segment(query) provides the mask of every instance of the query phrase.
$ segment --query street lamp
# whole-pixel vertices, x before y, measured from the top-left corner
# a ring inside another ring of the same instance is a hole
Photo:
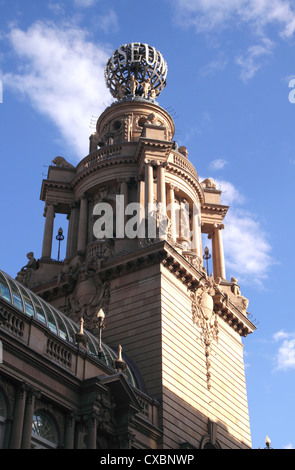
[[[207,247],[205,247],[204,252],[203,259],[206,260],[207,274],[209,277],[208,261],[211,257],[210,253],[209,252],[209,248]]]
[[[60,228],[59,227],[58,234],[56,237],[56,241],[57,239],[59,243],[58,246],[58,260],[59,262],[60,254],[60,244],[62,240],[63,242],[64,238],[63,234],[63,230],[64,229]]]
[[[272,447],[270,447],[271,441],[268,435],[267,435],[265,439],[265,443],[266,445],[265,449],[272,449]]]
[[[97,314],[97,319],[96,326],[99,330],[99,352],[98,356],[100,357],[102,352],[102,330],[106,327],[106,323],[104,322],[105,316],[103,309],[100,309],[98,313]]]

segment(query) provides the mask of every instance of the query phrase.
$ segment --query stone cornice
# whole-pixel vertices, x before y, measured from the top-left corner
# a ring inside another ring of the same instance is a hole
[[[49,180],[43,179],[42,184],[40,198],[43,201],[47,200],[46,199],[48,189],[52,189],[56,190],[56,189],[64,191],[70,194],[74,193],[73,192],[71,183],[58,181]]]
[[[104,263],[101,274],[104,278],[110,280],[138,270],[153,264],[160,263],[166,268],[187,287],[188,291],[193,291],[198,288],[203,286],[204,281],[207,277],[205,270],[199,270],[195,267],[166,241],[162,241],[142,249]],[[256,327],[239,308],[237,308],[234,304],[222,290],[222,286],[216,284],[216,292],[213,298],[214,302],[214,312],[241,336],[246,336],[254,331]]]
[[[206,214],[219,213],[221,214],[223,218],[224,218],[229,208],[229,206],[222,205],[216,204],[203,203],[201,206],[201,208],[202,214]]]
[[[113,166],[117,166],[121,164],[136,164],[136,163],[133,156],[113,156],[115,157],[110,157],[104,160],[98,161],[97,163],[85,168],[85,169],[81,171],[76,175],[71,184],[72,184],[73,188],[74,188],[84,179],[88,177],[92,174],[104,167]]]

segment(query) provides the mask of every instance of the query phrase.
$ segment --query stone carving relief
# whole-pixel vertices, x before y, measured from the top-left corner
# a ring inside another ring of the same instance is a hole
[[[202,285],[195,290],[191,292],[192,306],[192,318],[194,323],[200,330],[202,343],[204,344],[205,349],[206,367],[207,371],[206,375],[207,387],[209,391],[211,388],[211,371],[210,373],[211,361],[210,356],[212,349],[212,342],[214,341],[218,342],[218,336],[219,332],[217,315],[213,311],[214,304],[213,299],[217,289],[217,285],[212,275],[210,277],[206,276]]]
[[[79,321],[83,316],[85,329],[95,332],[96,313],[102,308],[106,314],[108,312],[110,297],[110,282],[103,279],[98,268],[98,260],[95,256],[90,258],[89,258],[77,268],[77,282],[74,290],[66,299],[66,303],[65,312],[75,321]]]

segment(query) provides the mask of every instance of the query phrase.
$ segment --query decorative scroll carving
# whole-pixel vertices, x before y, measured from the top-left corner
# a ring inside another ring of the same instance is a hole
[[[205,278],[202,285],[196,290],[191,292],[192,306],[192,315],[193,321],[201,331],[201,339],[205,347],[206,367],[207,371],[206,375],[207,387],[209,391],[211,387],[211,374],[210,370],[211,364],[210,356],[212,348],[212,340],[218,341],[218,336],[219,332],[217,316],[213,310],[214,303],[213,298],[216,292],[217,285],[212,276]]]

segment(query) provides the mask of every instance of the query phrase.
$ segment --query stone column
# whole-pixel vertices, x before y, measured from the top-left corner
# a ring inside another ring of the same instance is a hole
[[[145,204],[146,218],[148,214],[148,212],[153,210],[153,166],[151,162],[147,161],[145,167]]]
[[[145,235],[145,225],[141,225],[144,224],[145,212],[145,182],[139,177],[137,181],[138,186],[137,193],[137,201],[139,205],[139,222],[141,229],[140,233],[140,237],[142,236],[144,239]]]
[[[85,250],[87,237],[87,225],[88,205],[88,201],[85,195],[81,198],[80,203],[80,208],[79,223],[78,236],[78,240],[77,251],[81,251]]]
[[[65,440],[65,449],[73,449],[74,447],[75,424],[75,415],[72,413],[71,413],[67,416],[66,421]]]
[[[170,231],[171,238],[174,243],[176,240],[176,228],[175,199],[175,187],[169,183],[168,188],[168,215],[170,219],[171,226]]]
[[[213,230],[212,245],[213,257],[214,277],[216,278],[220,277],[222,279],[226,279],[226,277],[224,255],[222,236],[222,232],[221,231],[224,227],[223,223],[219,225],[215,224]]]
[[[22,440],[22,449],[30,449],[31,443],[32,429],[32,425],[33,417],[35,406],[35,402],[36,398],[40,395],[39,393],[33,390],[31,390],[28,394],[26,402],[24,421],[23,427]]]
[[[197,204],[193,203],[192,224],[192,251],[196,253],[201,257],[202,257],[202,250],[201,229],[201,222],[200,207],[199,203]]]
[[[158,188],[158,203],[160,211],[160,213],[166,215],[166,195],[165,174],[165,163],[164,165],[163,163],[158,166],[157,170]]]
[[[126,212],[126,208],[128,204],[128,185],[129,179],[124,179],[120,180],[120,195],[123,196],[124,217],[124,234],[127,220]]]
[[[26,387],[23,383],[20,388],[17,390],[14,408],[13,422],[12,426],[10,444],[10,449],[20,449],[21,447],[22,434],[24,415],[26,396]]]
[[[51,258],[52,245],[53,231],[54,223],[55,211],[54,206],[53,204],[49,204],[46,209],[46,217],[44,231],[43,243],[42,254],[42,258]]]
[[[88,434],[87,445],[87,449],[96,449],[97,428],[97,424],[96,413],[92,413],[88,420]]]
[[[72,203],[70,206],[70,213],[68,216],[69,221],[68,226],[67,246],[66,253],[66,257],[68,258],[72,255],[73,251],[73,245],[74,231],[74,227],[75,207],[75,203]]]
[[[159,163],[157,169],[157,200],[158,218],[159,228],[158,226],[159,234],[159,239],[167,239],[168,228],[168,224],[166,206],[166,195],[165,172],[165,163]]]

